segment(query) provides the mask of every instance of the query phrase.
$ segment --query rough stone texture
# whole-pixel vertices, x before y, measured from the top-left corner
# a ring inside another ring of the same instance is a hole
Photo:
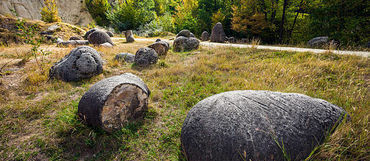
[[[72,38],[71,36],[69,40],[81,40],[81,38],[77,36],[72,36]]]
[[[232,91],[215,95],[207,98],[201,101],[190,110],[184,122],[181,133],[181,143],[184,150],[189,161],[211,161],[268,160],[285,160],[282,151],[275,141],[277,141],[280,145],[284,144],[284,148],[292,160],[303,160],[308,156],[315,146],[322,143],[327,131],[334,127],[336,122],[340,122],[342,117],[346,112],[339,107],[322,100],[309,97],[305,95],[292,93],[284,93],[265,91]]]
[[[189,38],[181,36],[175,39],[173,46],[174,51],[177,52],[192,51],[190,50],[198,49],[200,41],[198,39],[191,37]]]
[[[155,43],[156,42],[158,42],[162,40],[160,39],[156,39]]]
[[[158,55],[158,56],[162,57],[161,56],[165,57],[166,56],[169,49],[170,48],[169,43],[168,43],[164,41],[160,41],[156,42],[148,46],[150,48],[154,49]]]
[[[110,31],[105,32],[111,37],[114,37],[114,34]]]
[[[99,29],[94,28],[92,29],[91,29],[84,34],[86,35],[83,36],[85,40],[88,40],[88,36],[92,33],[98,30]]]
[[[90,47],[86,46],[82,46],[74,49],[67,55],[63,59],[58,62],[50,69],[49,73],[49,77],[63,80],[68,82],[73,81],[81,81],[79,80],[90,78],[103,72],[103,65],[102,67],[103,62],[98,52],[94,49]]]
[[[9,14],[14,16],[18,15],[21,17],[31,19],[36,19],[40,20],[41,18],[40,10],[44,5],[44,0],[0,0],[0,14],[5,15]],[[93,19],[87,10],[85,6],[84,1],[78,0],[58,0],[57,3],[58,10],[59,15],[62,19],[62,21],[68,23],[76,25],[85,26],[93,21]],[[12,12],[14,9],[15,13]]]
[[[86,40],[70,40],[68,41],[63,41],[58,43],[58,45],[65,46],[74,45],[72,46],[83,45],[87,45],[90,43]]]
[[[156,64],[158,60],[158,55],[154,49],[146,47],[142,48],[140,48],[136,53],[134,63],[139,66],[144,67],[148,66],[152,64]]]
[[[59,44],[63,43],[64,41],[64,40],[60,38],[56,38],[56,43]]]
[[[150,94],[150,91],[144,82],[138,77],[130,73],[126,73],[121,75],[108,78],[100,81],[93,85],[82,97],[78,106],[78,116],[82,119],[89,125],[96,127],[100,127],[109,132],[122,128],[126,123],[140,119],[143,117],[148,108],[148,98]]]
[[[210,36],[208,32],[206,31],[204,31],[201,36],[201,40],[204,41],[208,41],[209,40],[209,36]]]
[[[226,35],[223,28],[222,24],[219,22],[213,27],[210,39],[211,42],[215,42],[224,43],[226,39]]]
[[[329,38],[328,36],[324,36],[322,37],[317,37],[312,39],[308,41],[308,45],[311,47],[317,47],[322,46],[329,43]]]
[[[133,36],[133,34],[132,30],[128,30],[125,32],[126,42],[134,42],[135,40]]]
[[[119,53],[121,54],[117,54],[114,59],[117,60],[124,60],[124,61],[129,63],[133,63],[135,59],[135,55],[134,55],[130,53]]]
[[[98,45],[103,44],[108,42],[109,43],[112,45],[114,45],[114,44],[108,34],[102,31],[96,30],[98,31],[95,31],[88,36],[88,40],[90,44]]]

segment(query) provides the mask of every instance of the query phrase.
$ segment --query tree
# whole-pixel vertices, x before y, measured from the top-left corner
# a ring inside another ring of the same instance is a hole
[[[85,0],[86,6],[89,11],[89,12],[92,16],[98,25],[104,26],[108,26],[109,25],[109,21],[107,18],[106,13],[111,9],[111,5],[109,4],[108,0]]]
[[[55,22],[60,22],[61,20],[61,19],[58,15],[58,11],[56,2],[54,1],[56,0],[45,0],[44,2],[45,6],[41,9],[41,19],[42,21],[50,23]]]

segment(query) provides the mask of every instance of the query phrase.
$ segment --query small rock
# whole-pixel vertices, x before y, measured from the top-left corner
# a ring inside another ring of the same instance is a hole
[[[201,36],[201,40],[204,41],[208,41],[209,40],[209,36],[210,36],[208,32],[206,31],[204,31]]]
[[[98,45],[103,44],[108,42],[109,43],[114,46],[114,44],[108,34],[102,31],[96,31],[92,33],[88,36],[88,40],[90,44]]]
[[[128,30],[125,32],[126,42],[131,43],[129,42],[134,42],[135,40],[133,36],[133,34],[132,30]]]
[[[226,35],[223,28],[222,24],[219,22],[213,27],[210,39],[211,42],[215,42],[224,43],[226,39]]]
[[[72,36],[72,38],[71,36],[69,40],[80,40],[82,39],[76,36]]]
[[[325,45],[329,43],[329,38],[328,36],[325,36],[321,37],[316,37],[308,41],[308,45],[311,47],[319,47]]]
[[[154,49],[146,47],[142,48],[140,48],[136,53],[134,63],[135,61],[135,64],[142,67],[146,67],[152,64],[156,64],[158,60],[158,55]]]
[[[150,48],[154,49],[158,55],[159,56],[161,57],[162,56],[166,57],[164,56],[166,56],[168,51],[170,47],[169,48],[169,43],[168,43],[164,41],[158,41],[148,46]]]
[[[60,38],[57,38],[56,41],[57,44],[59,44],[65,41]]]
[[[52,25],[48,27],[48,31],[54,32],[60,29],[60,26],[56,25],[58,24],[53,24],[55,25]]]
[[[99,46],[101,47],[105,47],[109,48],[113,47],[113,45],[107,42],[107,43],[100,44]]]
[[[90,43],[86,40],[68,40],[70,41],[65,41],[58,43],[58,45],[67,46],[74,45],[72,46],[83,45],[87,45]]]
[[[130,53],[119,53],[121,54],[117,54],[114,59],[117,60],[124,60],[124,61],[129,63],[133,63],[135,59],[135,55],[134,55]]]
[[[103,72],[103,62],[101,58],[99,53],[94,49],[88,46],[82,46],[74,49],[67,55],[52,67],[49,72],[49,77],[51,78],[60,79],[67,82],[74,81],[81,81],[79,80],[90,78]]]
[[[189,37],[189,38],[181,36],[179,37],[177,37],[173,44],[174,51],[177,52],[181,52],[194,50],[199,48],[199,43],[201,42],[197,39],[193,37]]]
[[[39,34],[42,35],[53,35],[54,32],[50,31],[43,31]]]

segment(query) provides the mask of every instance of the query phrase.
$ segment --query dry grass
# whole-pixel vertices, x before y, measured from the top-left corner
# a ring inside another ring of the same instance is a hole
[[[325,144],[312,156],[312,160],[368,160],[370,143],[368,135],[369,126],[370,106],[368,87],[370,71],[368,58],[327,54],[319,54],[266,51],[254,49],[218,48],[202,48],[197,51],[182,53],[175,53],[170,51],[165,60],[160,60],[157,64],[145,69],[112,60],[115,55],[122,52],[134,53],[139,48],[152,42],[138,42],[129,44],[119,41],[114,48],[95,48],[101,53],[105,62],[103,74],[80,82],[68,83],[56,80],[47,80],[48,69],[57,61],[69,53],[72,47],[62,48],[51,46],[41,46],[54,54],[44,57],[44,66],[40,70],[33,59],[21,66],[14,64],[7,66],[5,70],[10,72],[0,76],[0,93],[2,98],[0,108],[0,158],[7,160],[35,160],[39,159],[58,160],[183,160],[180,145],[180,133],[182,124],[188,110],[199,101],[207,97],[221,92],[235,90],[266,90],[301,93],[314,97],[321,98],[344,108],[351,114],[352,121],[341,125]],[[141,77],[147,84],[152,92],[149,105],[149,110],[143,122],[131,124],[121,130],[111,134],[85,126],[75,117],[79,100],[92,84],[104,78],[120,74],[131,72]],[[7,59],[20,59],[30,46],[17,46],[9,48],[0,47],[0,60]]]

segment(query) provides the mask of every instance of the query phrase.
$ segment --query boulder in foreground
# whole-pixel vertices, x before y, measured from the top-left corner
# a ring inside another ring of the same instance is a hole
[[[158,60],[158,55],[154,49],[146,47],[142,48],[141,48],[136,52],[135,57],[135,61],[134,59],[135,64],[141,67],[146,67],[153,64],[156,64]]]
[[[126,73],[121,75],[108,78],[102,80],[93,85],[83,96],[80,101],[78,107],[78,116],[88,124],[94,127],[99,127],[108,132],[113,132],[114,130],[118,130],[126,125],[127,123],[142,119],[148,108],[148,100],[150,93],[150,91],[144,82],[138,77],[130,73]]]
[[[66,56],[52,67],[49,72],[49,77],[52,78],[60,79],[67,82],[74,81],[81,81],[79,80],[90,78],[103,72],[103,62],[101,58],[99,53],[94,49],[90,47],[86,46],[82,46],[74,49]]]
[[[201,101],[190,110],[184,122],[181,133],[181,139],[182,147],[189,161],[223,161],[227,160],[231,161],[248,160],[285,160],[282,147],[284,147],[285,151],[291,160],[305,160],[316,146],[322,143],[330,130],[336,127],[346,113],[343,109],[326,101],[309,97],[305,95],[293,93],[284,93],[265,91],[232,91],[215,95],[207,98]]]

